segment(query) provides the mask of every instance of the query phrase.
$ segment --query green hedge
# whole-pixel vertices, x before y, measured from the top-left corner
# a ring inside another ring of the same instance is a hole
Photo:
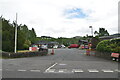
[[[47,55],[48,54],[48,50],[43,50],[45,51],[32,52],[26,52],[18,53],[14,53],[2,52],[2,57],[5,58],[18,58],[27,57],[40,56]]]
[[[98,44],[96,48],[97,51],[102,52],[111,52],[109,53],[113,52],[120,53],[120,39],[113,39],[109,40],[104,40],[98,43]]]

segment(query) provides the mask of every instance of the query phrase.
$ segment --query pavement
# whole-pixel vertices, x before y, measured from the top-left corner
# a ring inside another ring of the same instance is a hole
[[[55,49],[55,53],[54,55],[50,55],[50,54],[52,51],[53,50],[49,49],[49,54],[46,56],[29,57],[25,58],[7,59],[3,59],[2,62],[2,69],[0,66],[0,71],[2,71],[2,78],[119,78],[119,73],[120,71],[118,67],[120,67],[119,66],[118,62],[117,62],[110,60],[105,59],[93,56],[87,56],[83,53],[85,53],[85,50],[73,49]]]

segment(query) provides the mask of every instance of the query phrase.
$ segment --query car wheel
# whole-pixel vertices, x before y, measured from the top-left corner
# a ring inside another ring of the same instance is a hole
[[[114,61],[117,59],[113,58],[111,59]]]
[[[116,61],[119,61],[119,59],[116,59]]]

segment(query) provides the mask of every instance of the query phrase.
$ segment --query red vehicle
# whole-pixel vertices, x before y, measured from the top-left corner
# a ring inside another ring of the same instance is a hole
[[[68,48],[79,48],[81,46],[77,44],[70,44],[72,45],[68,46]]]
[[[111,54],[112,60],[116,61],[114,60],[119,61],[120,57],[120,53],[113,53]]]

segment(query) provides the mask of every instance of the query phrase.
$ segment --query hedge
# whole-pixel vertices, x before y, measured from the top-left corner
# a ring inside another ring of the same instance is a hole
[[[113,39],[109,40],[104,40],[98,43],[98,44],[96,48],[97,51],[102,52],[107,52],[112,53],[113,52],[120,53],[120,39]]]
[[[16,53],[2,52],[2,57],[5,58],[18,58],[27,57],[40,56],[47,55],[48,54],[48,50],[44,50],[44,51],[30,52],[26,52]]]

